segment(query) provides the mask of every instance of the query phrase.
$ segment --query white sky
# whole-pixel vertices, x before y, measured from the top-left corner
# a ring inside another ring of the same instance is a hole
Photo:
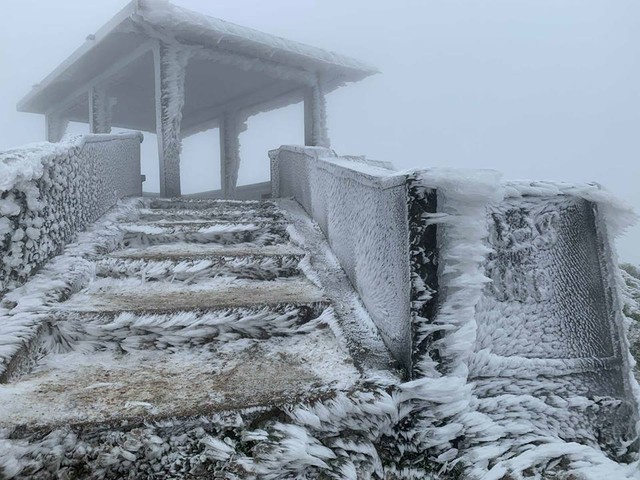
[[[340,154],[364,154],[373,158],[392,161],[398,168],[444,166],[498,169],[511,179],[525,178],[576,181],[597,181],[640,210],[640,2],[634,0],[290,0],[174,0],[179,4],[217,17],[355,57],[378,66],[384,73],[332,93],[328,98],[329,129],[334,149]],[[124,0],[2,0],[2,27],[0,31],[0,149],[44,139],[43,117],[15,112],[16,102],[128,2]],[[302,140],[302,112],[298,106],[251,119],[248,131],[242,136],[244,163],[240,181],[249,182],[268,175],[267,149]],[[212,188],[217,182],[217,140],[212,132],[186,141],[183,170],[185,192]],[[640,264],[640,227],[634,227],[618,242],[621,260]],[[149,161],[156,140],[147,137],[145,171],[153,184],[155,163]]]

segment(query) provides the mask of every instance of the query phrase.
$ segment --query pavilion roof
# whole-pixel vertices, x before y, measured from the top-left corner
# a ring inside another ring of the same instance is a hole
[[[301,100],[300,88],[317,77],[326,92],[349,82],[358,81],[377,72],[375,68],[351,58],[204,15],[171,4],[165,0],[136,0],[129,4],[94,35],[87,36],[87,41],[19,102],[18,111],[44,113],[64,109],[69,120],[86,122],[88,117],[87,89],[100,84],[106,85],[117,102],[112,119],[113,126],[155,132],[153,87],[154,67],[151,45],[160,41],[193,49],[194,54],[187,67],[185,91],[184,132],[196,131],[199,126],[211,121],[227,108],[264,111]]]

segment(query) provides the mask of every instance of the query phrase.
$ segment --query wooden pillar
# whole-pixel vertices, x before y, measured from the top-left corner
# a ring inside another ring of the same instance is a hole
[[[90,132],[96,134],[107,134],[111,133],[111,122],[112,110],[115,105],[115,99],[108,97],[106,89],[102,87],[92,87],[89,91],[89,114]]]
[[[219,126],[220,140],[220,149],[221,187],[223,199],[231,199],[235,198],[240,162],[240,146],[239,137],[240,133],[246,129],[246,119],[234,112],[225,112],[220,120]]]
[[[330,142],[328,137],[326,113],[326,106],[324,94],[319,81],[316,85],[309,87],[305,93],[304,102],[305,142],[305,146],[315,146],[330,147]]]
[[[48,113],[45,117],[45,130],[46,138],[48,142],[56,143],[60,141],[66,132],[69,120],[62,115],[52,113]]]
[[[156,129],[157,135],[160,172],[160,197],[175,197],[181,195],[180,176],[181,129],[182,111],[184,104],[184,87],[186,66],[189,58],[189,50],[179,46],[160,43],[154,49],[155,79],[156,113]]]

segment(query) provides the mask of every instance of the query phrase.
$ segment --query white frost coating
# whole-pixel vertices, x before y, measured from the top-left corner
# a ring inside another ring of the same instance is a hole
[[[128,200],[111,212],[100,221],[78,236],[77,243],[68,245],[64,255],[54,258],[26,284],[6,293],[0,305],[0,316],[2,320],[2,328],[0,336],[0,377],[3,373],[10,359],[24,346],[34,338],[46,315],[34,313],[53,303],[59,302],[94,276],[95,268],[86,259],[96,255],[98,251],[112,249],[122,236],[117,224],[130,213],[136,202]]]
[[[93,125],[93,129],[92,133],[99,134],[111,134],[112,116],[112,112],[116,99],[114,98],[109,98],[105,87],[95,87],[92,92],[92,105],[93,109],[92,113],[93,117],[92,121]]]
[[[601,478],[604,471],[618,478],[637,478],[637,456],[634,452],[623,458],[631,464],[618,464],[610,458],[620,459],[637,435],[638,387],[632,373],[633,361],[630,357],[622,316],[621,283],[610,231],[620,232],[634,215],[596,185],[574,185],[546,182],[509,182],[505,184],[506,199],[490,208],[494,229],[489,242],[494,249],[486,270],[493,280],[476,309],[479,331],[470,367],[477,420],[467,427],[466,448],[461,460],[470,466],[468,471],[471,478],[501,479],[504,475],[524,475],[524,471],[543,476],[558,471],[589,479]],[[493,433],[488,438],[480,427]]]
[[[65,142],[57,143],[42,142],[28,145],[22,147],[0,152],[0,192],[5,192],[14,188],[18,182],[30,182],[42,177],[45,167],[50,162],[57,157],[67,156],[76,152],[82,145],[82,137],[69,137]]]
[[[321,81],[316,81],[311,90],[305,99],[305,116],[311,117],[305,120],[306,122],[311,121],[311,138],[306,140],[311,140],[311,145],[321,147],[330,148],[330,142],[328,134],[326,106],[326,101]],[[304,127],[309,129],[309,126]]]
[[[165,196],[176,196],[180,194],[180,155],[182,147],[181,134],[182,111],[185,100],[185,83],[186,67],[193,49],[173,43],[162,43],[160,49],[161,69],[161,117],[163,176],[160,181],[164,184],[162,189]]]
[[[48,114],[46,117],[47,137],[47,141],[56,143],[62,140],[68,127],[69,119],[60,114]]]
[[[0,392],[0,420],[12,424],[27,421],[49,425],[47,435],[10,436],[9,430],[1,432],[0,468],[27,479],[38,470],[63,476],[68,469],[81,466],[95,478],[143,477],[153,470],[169,478],[196,475],[208,478],[216,472],[241,472],[236,478],[314,478],[325,475],[341,478],[383,477],[385,469],[381,455],[384,435],[392,435],[400,416],[389,391],[399,379],[391,372],[362,376],[345,354],[339,323],[330,307],[319,316],[298,318],[295,307],[280,309],[231,309],[153,314],[83,315],[63,309],[81,293],[75,293],[68,303],[57,305],[58,298],[46,298],[51,276],[36,285],[33,281],[9,295],[19,311],[44,311],[62,316],[45,319],[49,328],[43,337],[62,351],[49,353],[34,372]],[[109,421],[96,429],[91,426],[57,428],[50,417],[72,421],[105,419],[84,403],[68,410],[66,398],[75,400],[86,395],[97,397],[99,408],[112,408],[116,415],[135,411],[142,415],[165,414],[166,419],[147,422],[139,426]],[[219,393],[243,393],[253,405],[256,391],[270,384],[261,377],[268,363],[280,366],[275,376],[275,390],[284,381],[301,389],[284,388],[276,404],[255,408],[234,408],[235,398],[221,399]],[[201,401],[177,419],[171,416],[173,411],[155,397],[133,393],[141,384],[170,380],[180,404],[199,392]],[[141,214],[128,210],[126,219],[114,219],[92,234],[102,241],[111,235],[103,229],[111,225],[119,232],[107,243],[89,247],[87,264],[104,258],[114,247],[129,248],[122,235],[135,228],[128,222]],[[139,279],[124,281],[109,277],[96,280],[86,288],[98,291],[121,285],[120,293],[142,287]],[[198,388],[189,384],[198,370],[205,382],[214,374],[222,375],[220,386]],[[201,206],[205,216],[218,204],[239,210],[247,204],[210,202]],[[204,403],[233,410],[227,414],[212,414],[201,407]],[[205,279],[199,285],[239,283],[235,278]],[[66,255],[55,259],[49,266],[86,247],[86,237],[80,245],[68,247]],[[46,402],[46,388],[63,388],[55,397],[63,401]],[[297,360],[301,366],[278,378],[278,372]],[[170,375],[148,378],[147,365]],[[253,369],[242,355],[254,355],[256,349],[265,355],[255,358]],[[41,295],[30,300],[24,292],[32,284]],[[319,274],[345,277],[336,264],[330,271]],[[244,213],[250,218],[258,205],[249,203]],[[191,267],[175,262],[174,269],[187,272]],[[136,204],[166,205],[165,201],[145,201]],[[76,290],[85,285],[91,274],[82,277]],[[174,283],[162,275],[154,283]],[[110,372],[107,381],[93,373]],[[176,207],[183,207],[191,202],[176,200]],[[322,260],[307,268],[324,268]],[[64,273],[59,280],[68,283],[70,279]],[[124,384],[126,399],[118,393]],[[248,375],[233,375],[237,368]],[[352,299],[352,289],[342,294]],[[307,399],[309,389],[318,394]],[[95,274],[106,273],[98,265]],[[86,377],[75,375],[89,369]],[[113,401],[100,403],[106,397]]]
[[[638,215],[629,204],[623,201],[597,183],[577,184],[562,182],[540,181],[510,181],[504,183],[505,193],[505,198],[514,198],[526,196],[551,196],[564,195],[582,198],[597,205],[606,221],[608,232],[614,237],[621,235],[626,229],[638,221]]]
[[[502,199],[499,173],[491,171],[464,171],[444,169],[434,169],[417,173],[417,179],[426,188],[437,190],[438,199],[438,213],[427,216],[427,222],[441,226],[438,231],[440,304],[434,328],[442,328],[446,337],[439,349],[453,376],[467,376],[466,367],[476,339],[475,308],[480,298],[483,286],[490,280],[484,276],[483,265],[489,250],[483,242],[489,234],[485,217],[487,206]],[[424,376],[432,371],[433,365],[430,359],[422,359],[415,366]]]
[[[41,143],[0,153],[0,227],[3,233],[0,237],[0,292],[17,283],[23,282],[32,272],[63,247],[76,233],[111,207],[119,197],[141,193],[139,153],[140,135],[127,135],[101,136],[89,135],[82,137],[72,137],[59,144]]]
[[[224,162],[222,170],[224,173],[222,180],[222,190],[224,195],[228,198],[233,199],[237,188],[238,174],[241,160],[239,135],[248,128],[246,124],[247,117],[237,112],[230,112],[224,114],[221,127],[223,148],[222,147],[223,157],[220,162]]]
[[[430,450],[444,464],[460,455],[454,444],[474,417],[472,403],[471,386],[468,382],[468,365],[475,341],[476,330],[475,307],[481,296],[483,287],[488,281],[483,272],[483,266],[488,250],[484,243],[488,231],[485,213],[488,205],[501,199],[500,175],[491,171],[454,171],[447,169],[435,169],[413,173],[416,181],[422,188],[438,191],[438,213],[426,215],[427,223],[438,224],[439,266],[439,309],[435,319],[413,319],[419,324],[417,331],[418,336],[439,331],[443,333],[437,344],[440,360],[426,356],[412,359],[416,380],[400,385],[397,398],[413,415],[413,428],[416,436],[408,448],[417,452]]]
[[[201,47],[191,47],[192,54],[197,57],[207,59],[218,63],[230,65],[237,67],[246,72],[262,72],[273,78],[283,80],[294,81],[304,85],[314,85],[317,80],[315,75],[311,72],[287,66],[274,62],[262,59],[250,57],[238,54]]]
[[[410,315],[407,204],[404,178],[386,170],[359,163],[349,162],[344,166],[332,154],[331,150],[320,147],[301,148],[295,147],[283,147],[274,155],[274,178],[279,197],[293,196],[321,227],[330,245],[394,356],[404,365],[410,365]],[[348,167],[352,164],[363,170],[381,172],[385,177],[367,176]]]
[[[536,446],[513,458],[499,462],[489,472],[482,476],[482,480],[502,480],[506,475],[515,472],[523,472],[535,465],[552,464],[562,457],[568,458],[571,462],[569,467],[560,468],[567,479],[572,475],[581,480],[594,480],[611,479],[630,480],[639,478],[640,472],[640,465],[636,462],[629,464],[620,464],[612,461],[601,452],[589,447],[575,443],[561,442],[546,443]]]
[[[301,63],[305,66],[305,58],[310,62],[307,66],[315,65],[317,69],[318,63],[325,63],[328,71],[332,66],[358,71],[365,75],[377,72],[375,68],[353,59],[271,35],[262,32],[204,15],[175,6],[166,0],[141,0],[139,4],[138,12],[142,19],[150,24],[178,34],[192,34],[208,36],[213,41],[224,44],[228,43],[252,55],[259,57],[273,58],[284,63]]]
[[[426,352],[417,350],[412,358],[417,379],[397,386],[393,395],[405,427],[395,437],[405,457],[423,454],[446,470],[462,471],[469,479],[535,476],[573,472],[581,478],[599,478],[608,469],[623,478],[637,477],[637,455],[632,451],[624,458],[625,449],[635,440],[638,392],[621,315],[621,285],[609,232],[619,232],[633,215],[597,186],[515,182],[501,183],[498,175],[489,171],[463,175],[458,171],[434,170],[394,175],[332,156],[317,148],[284,147],[271,153],[274,195],[294,196],[322,227],[347,273],[356,254],[357,235],[347,235],[347,244],[335,243],[343,231],[332,222],[354,203],[370,203],[362,193],[353,201],[348,194],[326,189],[337,178],[350,179],[348,193],[366,186],[390,189],[409,180],[427,192],[437,192],[437,211],[424,210],[421,221],[437,226],[437,291],[430,291],[423,278],[413,286],[412,308],[437,296],[436,313],[413,319],[418,340],[432,338]],[[532,317],[528,335],[516,336],[491,324],[491,317],[522,330],[524,319],[516,316],[521,309],[525,313],[530,302],[543,302],[548,295],[571,297],[572,284],[581,291],[572,296],[581,297],[587,287],[595,296],[600,280],[610,298],[596,301],[601,311],[581,309],[560,314],[560,320]],[[536,255],[558,241],[564,247],[553,258],[561,272],[555,283],[539,281],[535,268]],[[585,276],[562,257],[574,241],[579,265],[595,261],[593,273]],[[500,271],[490,264],[497,254],[516,261],[515,267]],[[354,282],[374,320],[376,311],[361,288],[368,275],[357,275]],[[498,306],[484,298],[492,290],[523,301],[512,305],[497,297]],[[401,460],[393,467],[403,471],[402,478],[425,478],[429,472],[403,469]],[[369,245],[363,264],[373,268],[382,261]],[[616,349],[618,356],[589,355],[592,348]],[[610,328],[614,347],[610,347],[598,328]],[[563,220],[562,236],[550,227]],[[583,330],[577,331],[571,322],[584,322]],[[366,223],[362,214],[357,216],[361,231]],[[387,259],[400,247],[386,248]],[[383,335],[388,324],[375,322]],[[479,342],[487,342],[494,350],[483,349]],[[331,210],[334,199],[343,211]],[[392,268],[386,269],[387,279],[392,278]],[[574,230],[571,221],[586,230]],[[505,240],[494,237],[497,228]],[[590,342],[594,335],[603,342]],[[419,222],[405,216],[402,221]]]

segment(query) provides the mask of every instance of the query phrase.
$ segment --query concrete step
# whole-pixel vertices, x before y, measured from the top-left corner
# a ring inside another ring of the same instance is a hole
[[[287,242],[289,238],[287,233],[285,224],[273,224],[235,223],[231,224],[207,223],[198,222],[194,224],[174,224],[170,225],[152,224],[126,224],[119,226],[123,231],[122,246],[127,247],[145,245],[163,244],[177,242],[231,244],[249,243],[259,246]]]
[[[220,222],[226,222],[243,221],[247,220],[259,222],[278,221],[284,220],[282,213],[276,210],[272,211],[264,208],[249,209],[225,208],[207,208],[205,209],[140,209],[137,215],[137,220],[143,222],[162,221],[199,220],[214,220]]]
[[[294,305],[309,305],[321,303],[327,303],[322,291],[307,280],[294,278],[264,281],[239,280],[231,278],[214,279],[195,285],[173,284],[166,282],[144,282],[134,279],[115,280],[107,278],[95,282],[88,288],[74,295],[70,299],[56,307],[57,311],[85,313],[156,312],[175,312],[189,310],[207,310],[253,306]]]
[[[260,225],[277,224],[286,225],[286,221],[282,219],[275,219],[261,216],[259,221],[252,217],[236,217],[232,219],[221,219],[217,217],[208,218],[192,216],[185,218],[172,217],[168,218],[163,217],[159,217],[136,222],[136,224],[140,224],[165,227],[171,227],[206,228],[213,224],[224,225]]]
[[[133,278],[145,281],[166,281],[192,283],[207,279],[223,276],[259,280],[272,280],[285,277],[298,276],[302,273],[298,268],[298,264],[303,257],[299,255],[264,256],[260,255],[246,255],[244,256],[216,256],[174,259],[170,258],[153,260],[145,259],[107,257],[96,262],[96,276],[100,278]]]
[[[328,328],[316,328],[305,334],[261,339],[231,338],[226,341],[186,348],[132,348],[125,352],[101,344],[102,350],[86,352],[86,345],[47,355],[33,371],[16,382],[5,385],[0,391],[0,428],[12,428],[14,437],[28,436],[39,430],[47,432],[57,427],[81,427],[88,430],[139,422],[200,416],[220,412],[246,409],[266,405],[272,407],[297,401],[309,400],[350,388],[357,382],[359,374]]]
[[[232,245],[212,244],[204,244],[181,242],[173,242],[175,243],[133,247],[114,251],[109,254],[110,258],[156,260],[183,260],[206,259],[220,257],[285,257],[289,256],[302,257],[306,255],[304,251],[289,244],[276,244],[264,246],[258,246],[247,244]]]
[[[200,210],[213,209],[242,212],[243,211],[257,211],[274,212],[279,210],[274,201],[240,201],[228,200],[196,199],[174,198],[172,199],[157,199],[149,200],[147,204],[148,208],[156,210],[160,209],[165,210]]]
[[[217,342],[225,342],[242,338],[264,340],[269,338],[305,334],[322,327],[319,318],[327,307],[326,303],[317,302],[306,305],[293,305],[289,304],[232,308],[205,309],[173,312],[121,312],[116,315],[109,313],[60,311],[49,317],[43,331],[50,335],[59,346],[54,351],[71,350],[84,343],[83,351],[94,349],[115,349],[125,352],[148,348],[164,349],[189,348]]]

